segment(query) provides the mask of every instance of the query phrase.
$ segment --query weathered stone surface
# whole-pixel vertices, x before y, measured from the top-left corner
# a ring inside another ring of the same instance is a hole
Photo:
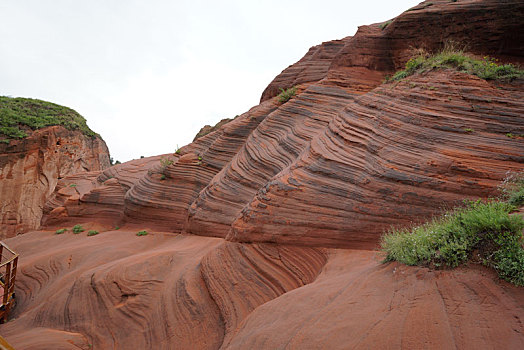
[[[42,348],[40,336],[45,336],[47,348],[58,348],[72,341],[80,348],[114,348],[217,349],[229,332],[237,327],[248,314],[262,304],[313,281],[326,261],[325,251],[316,248],[280,247],[269,245],[242,245],[215,238],[152,233],[138,238],[135,233],[121,229],[117,231],[107,231],[91,237],[69,232],[59,235],[49,232],[32,232],[9,240],[11,247],[26,257],[20,261],[17,294],[18,304],[13,314],[15,319],[0,327],[3,336],[18,349]]]
[[[241,349],[310,348],[359,349],[392,347],[402,349],[480,348],[519,349],[523,347],[524,290],[499,281],[492,270],[461,268],[455,270],[433,271],[426,268],[404,266],[394,263],[380,265],[376,252],[260,244],[248,245],[228,242],[218,238],[152,233],[142,237],[121,229],[88,237],[84,234],[33,232],[10,239],[10,246],[25,256],[20,262],[17,293],[18,303],[11,321],[0,326],[0,333],[17,349],[107,348],[174,349]]]
[[[228,239],[248,242],[257,241],[358,248],[372,248],[379,240],[381,234],[391,225],[404,225],[427,218],[442,208],[458,204],[465,198],[487,197],[495,194],[496,187],[508,171],[521,171],[524,165],[524,139],[506,137],[507,133],[524,134],[524,95],[521,83],[505,85],[495,85],[479,78],[454,71],[439,71],[420,76],[415,76],[398,83],[386,84],[348,103],[323,132],[315,137],[292,165],[284,169],[268,182],[236,219]]]
[[[27,138],[7,144],[0,144],[0,196],[1,200],[0,215],[0,238],[10,237],[39,227],[45,200],[54,190],[59,179],[68,175],[76,173],[103,169],[109,166],[109,154],[104,141],[98,138],[88,137],[77,131],[70,131],[60,126],[54,126],[35,131]]]

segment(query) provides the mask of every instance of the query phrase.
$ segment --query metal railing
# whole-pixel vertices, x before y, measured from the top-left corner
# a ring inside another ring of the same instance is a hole
[[[0,241],[0,293],[1,291],[0,300],[0,324],[6,321],[10,310],[13,306],[15,302],[14,288],[17,270],[18,258],[18,254],[12,250],[4,243]]]

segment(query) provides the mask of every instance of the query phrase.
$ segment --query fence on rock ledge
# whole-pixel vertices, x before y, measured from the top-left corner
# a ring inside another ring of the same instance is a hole
[[[11,310],[15,303],[15,297],[14,288],[17,269],[18,258],[18,254],[12,250],[4,243],[0,241],[0,324],[6,321],[10,310]]]

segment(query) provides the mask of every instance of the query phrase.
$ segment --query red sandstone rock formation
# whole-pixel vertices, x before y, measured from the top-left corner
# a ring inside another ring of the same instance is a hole
[[[27,138],[7,144],[0,143],[0,196],[1,200],[0,217],[0,238],[10,237],[39,227],[43,209],[46,199],[54,190],[59,179],[71,174],[94,170],[100,170],[109,166],[109,154],[104,141],[99,138],[88,137],[77,131],[70,131],[60,126],[54,126],[35,131]]]
[[[22,254],[17,294],[20,301],[13,315],[16,319],[0,327],[0,333],[18,348],[196,348],[201,349],[292,348],[429,348],[489,348],[520,349],[524,347],[524,291],[499,280],[492,271],[472,266],[442,271],[381,263],[378,253],[364,249],[375,247],[385,227],[421,220],[461,199],[490,196],[507,171],[523,169],[524,139],[506,137],[506,133],[524,134],[523,81],[494,83],[452,70],[433,71],[384,85],[383,78],[404,64],[415,46],[435,51],[447,40],[466,41],[472,53],[494,56],[507,61],[522,62],[522,30],[524,4],[520,1],[437,0],[422,3],[398,16],[386,26],[374,25],[360,27],[355,36],[313,47],[304,58],[278,76],[264,92],[261,104],[174,154],[141,159],[107,169],[63,177],[45,208],[45,223],[49,228],[70,227],[79,222],[102,231],[96,236],[34,232],[8,240],[11,247]],[[299,84],[297,94],[284,104],[273,98],[280,89]],[[136,237],[137,230],[148,229],[148,236]],[[116,225],[123,227],[117,231],[107,229]]]
[[[465,197],[484,197],[493,193],[506,171],[522,168],[522,139],[508,139],[505,133],[522,134],[523,130],[522,82],[497,84],[449,70],[412,77],[400,83],[383,84],[383,78],[405,63],[415,46],[435,51],[447,40],[464,41],[465,32],[472,36],[467,45],[474,52],[520,62],[522,58],[512,39],[520,22],[509,12],[524,7],[520,2],[464,1],[457,3],[439,1],[415,6],[384,25],[361,26],[355,36],[313,47],[303,59],[287,69],[270,84],[262,96],[263,103],[169,157],[170,163],[148,164],[134,183],[124,188],[113,181],[104,186],[96,185],[92,193],[68,199],[70,216],[112,217],[122,224],[151,227],[158,230],[220,237],[243,242],[271,242],[357,248],[374,246],[384,229],[393,224],[403,224],[429,217],[443,206],[448,206]],[[276,94],[278,85],[286,86],[301,83],[296,97],[283,104],[270,97]],[[48,212],[59,218],[65,215],[60,203],[50,203]],[[464,29],[463,16],[476,25]],[[77,200],[93,212],[77,210]],[[101,213],[108,204],[113,209]]]

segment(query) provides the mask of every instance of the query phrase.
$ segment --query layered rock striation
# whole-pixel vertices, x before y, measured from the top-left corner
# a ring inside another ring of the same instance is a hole
[[[261,104],[171,155],[160,156],[154,161],[142,161],[142,172],[124,187],[118,178],[103,184],[109,177],[103,174],[91,192],[59,202],[50,202],[47,212],[64,215],[64,203],[88,205],[94,218],[98,209],[107,206],[106,216],[114,216],[123,225],[143,226],[162,231],[220,237],[239,242],[265,242],[352,248],[370,248],[375,246],[384,230],[391,225],[405,225],[428,217],[464,198],[478,198],[495,194],[497,185],[507,172],[522,169],[524,148],[521,137],[506,136],[524,134],[522,81],[488,81],[450,69],[437,70],[413,76],[399,82],[384,84],[384,78],[402,66],[419,48],[431,52],[453,43],[466,42],[470,53],[490,56],[517,63],[523,61],[518,42],[522,11],[513,14],[524,5],[518,1],[438,1],[421,3],[388,22],[360,27],[354,36],[314,46],[300,61],[284,70],[264,91]],[[274,97],[280,89],[298,84],[297,94],[284,104]],[[87,214],[70,205],[68,210],[78,219]],[[125,176],[127,166],[122,166],[121,176]],[[67,196],[64,191],[55,197]]]

